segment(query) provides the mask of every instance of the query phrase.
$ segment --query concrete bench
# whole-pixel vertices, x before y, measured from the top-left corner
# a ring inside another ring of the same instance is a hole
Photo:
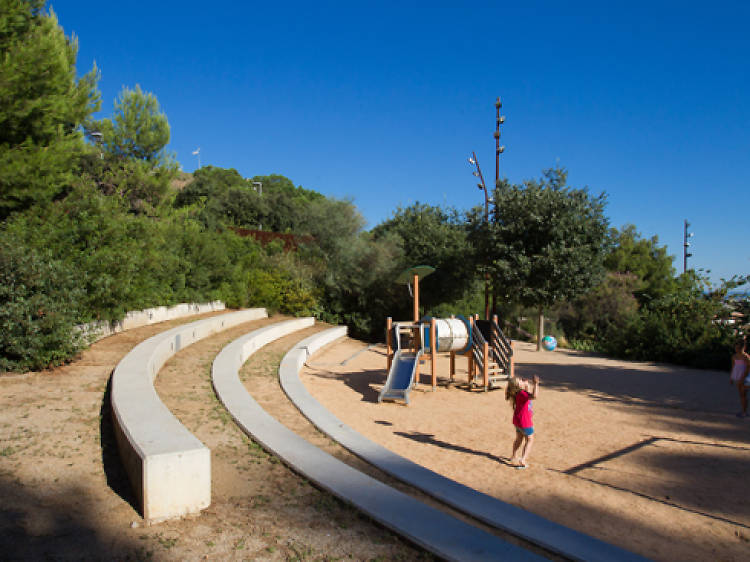
[[[153,385],[154,378],[167,360],[180,350],[206,337],[239,324],[267,317],[266,309],[247,309],[200,320],[174,328],[152,337],[139,344],[119,362],[112,375],[111,400],[115,430],[119,451],[144,517],[150,523],[198,512],[208,506],[211,500],[211,466],[209,449],[187,430],[161,401]]]
[[[329,343],[347,334],[335,328],[302,341],[297,345],[303,352],[296,355],[294,361],[283,360],[280,370],[280,383],[286,394],[302,413],[321,431],[364,460],[388,474],[418,489],[448,505],[498,529],[505,531],[571,560],[641,561],[645,558],[487,495],[430,470],[403,457],[368,439],[345,424],[319,403],[307,390],[299,377],[299,371],[306,360],[303,350],[318,350],[322,343]]]
[[[117,333],[143,326],[189,316],[211,312],[224,310],[226,305],[221,301],[213,301],[206,303],[181,303],[169,307],[165,306],[157,307],[136,311],[127,312],[122,320],[110,322],[104,321],[97,321],[75,327],[93,342]]]
[[[267,450],[273,453],[294,470],[342,500],[353,505],[380,523],[417,544],[447,560],[477,561],[506,560],[543,560],[539,556],[505,541],[424,503],[360,472],[319,449],[291,431],[265,412],[247,392],[239,379],[238,370],[250,354],[269,339],[270,326],[255,331],[231,343],[216,357],[212,370],[213,383],[219,397],[241,428]],[[280,370],[299,369],[309,356],[324,345],[346,334],[346,328],[335,328],[305,340],[293,348],[282,360]]]

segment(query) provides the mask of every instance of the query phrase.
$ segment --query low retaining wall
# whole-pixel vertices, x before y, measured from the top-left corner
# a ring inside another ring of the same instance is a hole
[[[210,450],[184,427],[161,401],[153,385],[154,378],[165,362],[180,350],[210,335],[246,322],[267,317],[266,309],[249,309],[220,315],[179,326],[148,339],[137,346],[119,362],[112,375],[111,401],[116,436],[121,457],[140,505],[144,519],[154,522],[197,512],[211,504]]]
[[[169,307],[163,306],[128,312],[121,321],[99,321],[77,326],[86,335],[91,337],[93,342],[123,331],[147,325],[204,313],[225,310],[225,304],[220,300],[207,303],[182,303]]]
[[[378,522],[446,560],[476,561],[489,562],[496,560],[541,560],[538,556],[453,517],[364,474],[324,452],[294,433],[271,416],[250,396],[239,378],[238,370],[250,354],[269,338],[270,326],[257,330],[230,344],[215,358],[212,375],[217,394],[243,431],[297,472],[335,496],[359,509]],[[311,354],[330,342],[346,335],[346,327],[340,327],[325,331],[306,339],[294,346],[282,360],[280,370],[299,368]]]

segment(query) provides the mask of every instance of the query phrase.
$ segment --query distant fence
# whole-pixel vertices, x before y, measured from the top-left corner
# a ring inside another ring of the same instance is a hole
[[[314,241],[313,236],[304,236],[266,231],[246,229],[237,227],[231,227],[231,230],[240,236],[245,237],[252,237],[264,246],[273,241],[279,240],[283,242],[285,251],[289,251],[296,250],[300,244],[307,244]]]

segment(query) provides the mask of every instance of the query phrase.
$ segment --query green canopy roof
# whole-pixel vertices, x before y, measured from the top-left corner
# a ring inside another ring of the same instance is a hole
[[[435,268],[430,266],[424,265],[420,265],[413,267],[409,268],[404,271],[397,277],[395,282],[401,284],[407,284],[412,282],[415,275],[416,275],[420,278],[423,278],[429,275],[435,271]]]

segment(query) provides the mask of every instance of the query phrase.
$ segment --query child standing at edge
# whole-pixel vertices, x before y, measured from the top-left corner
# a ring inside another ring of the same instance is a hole
[[[748,416],[748,402],[746,393],[748,389],[746,385],[746,378],[750,373],[750,357],[745,350],[745,341],[742,339],[738,339],[735,345],[735,353],[732,357],[732,367],[730,375],[730,384],[737,386],[740,397],[741,405],[741,410],[737,415],[737,417],[743,418]]]
[[[534,439],[533,416],[531,400],[537,398],[540,380],[538,376],[534,375],[532,381],[518,377],[510,378],[506,390],[506,398],[514,409],[512,422],[516,430],[516,438],[514,442],[511,463],[518,469],[526,469],[527,465],[527,459],[530,453]],[[521,456],[517,461],[517,454],[522,445]]]

